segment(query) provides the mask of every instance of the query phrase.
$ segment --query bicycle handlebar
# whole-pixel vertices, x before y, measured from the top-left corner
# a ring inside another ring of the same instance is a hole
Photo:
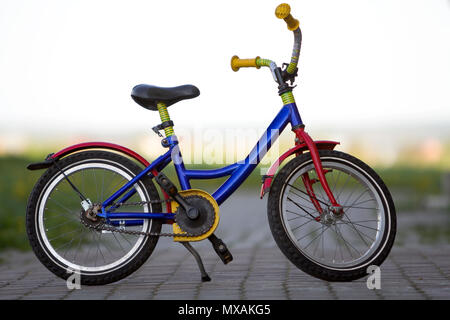
[[[285,21],[289,30],[292,31],[296,30],[299,26],[299,21],[293,17],[290,13],[291,8],[290,8],[289,4],[285,3],[281,3],[283,4],[278,5],[275,11],[275,14],[277,18],[282,19]]]
[[[259,56],[255,58],[251,59],[241,59],[237,56],[236,55],[232,57],[231,62],[231,66],[232,70],[236,72],[242,67],[255,67],[258,69],[261,67],[256,64],[257,59],[261,59],[260,58]]]
[[[282,19],[286,22],[288,29],[294,33],[294,45],[291,57],[291,60],[286,70],[287,73],[293,75],[296,71],[300,53],[301,44],[302,36],[301,31],[299,27],[299,21],[290,14],[291,10],[290,6],[286,3],[281,3],[283,4],[278,5],[275,11],[276,18]]]
[[[283,79],[290,79],[292,82],[296,75],[298,61],[300,52],[302,36],[299,26],[299,21],[290,14],[291,9],[288,3],[283,3],[278,5],[275,11],[276,17],[285,21],[289,30],[293,31],[294,35],[294,47],[292,53],[291,60],[289,64],[284,72],[287,72],[287,77]],[[231,67],[234,72],[238,71],[242,67],[254,67],[259,69],[262,66],[266,66],[270,67],[275,80],[278,82],[276,75],[274,73],[275,67],[276,69],[276,64],[269,60],[260,59],[259,57],[252,59],[241,59],[237,56],[233,56],[231,60]]]

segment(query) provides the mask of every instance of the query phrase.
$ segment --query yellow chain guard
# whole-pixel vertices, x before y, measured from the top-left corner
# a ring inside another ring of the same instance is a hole
[[[220,218],[219,211],[219,206],[215,200],[210,194],[205,191],[198,189],[191,189],[187,190],[179,191],[179,194],[184,197],[189,196],[197,195],[207,199],[212,205],[214,209],[215,215],[215,219],[212,227],[205,233],[203,235],[191,237],[187,236],[177,236],[173,238],[174,241],[179,242],[187,241],[192,242],[204,240],[212,234],[218,226]],[[173,228],[173,233],[183,233],[184,231],[174,222],[172,226]],[[171,201],[171,210],[175,213],[179,205],[176,201]]]

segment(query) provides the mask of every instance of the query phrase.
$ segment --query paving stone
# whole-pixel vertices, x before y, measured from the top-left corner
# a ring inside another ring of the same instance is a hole
[[[450,244],[438,247],[397,247],[393,249],[388,259],[381,267],[381,290],[368,290],[365,278],[349,283],[329,283],[310,276],[299,270],[283,256],[277,248],[260,247],[257,243],[249,248],[233,248],[234,261],[228,265],[223,265],[221,261],[210,252],[211,248],[207,246],[199,247],[200,254],[205,257],[204,264],[213,281],[202,283],[198,269],[193,258],[185,254],[182,247],[159,252],[136,272],[125,279],[116,283],[103,286],[84,286],[79,290],[68,290],[65,281],[56,277],[42,266],[32,253],[22,253],[9,256],[0,267],[0,299],[182,299],[215,299],[219,300],[240,299],[296,299],[450,299],[449,260]]]

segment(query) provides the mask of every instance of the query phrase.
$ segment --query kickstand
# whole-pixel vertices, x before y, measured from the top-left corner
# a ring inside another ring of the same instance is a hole
[[[211,278],[209,276],[206,272],[200,256],[197,251],[193,248],[189,242],[180,242],[194,257],[197,263],[201,273],[201,278],[202,282],[212,281],[211,280]]]

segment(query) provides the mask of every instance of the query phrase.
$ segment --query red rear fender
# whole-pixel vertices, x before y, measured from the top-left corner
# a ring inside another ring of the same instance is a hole
[[[72,153],[83,150],[92,149],[103,149],[112,150],[117,152],[122,153],[134,159],[146,167],[150,164],[148,161],[137,153],[125,147],[116,144],[104,142],[88,142],[86,143],[82,143],[70,146],[59,151],[51,155],[50,154],[50,158],[56,160],[61,158]],[[49,158],[46,159],[49,160]]]

